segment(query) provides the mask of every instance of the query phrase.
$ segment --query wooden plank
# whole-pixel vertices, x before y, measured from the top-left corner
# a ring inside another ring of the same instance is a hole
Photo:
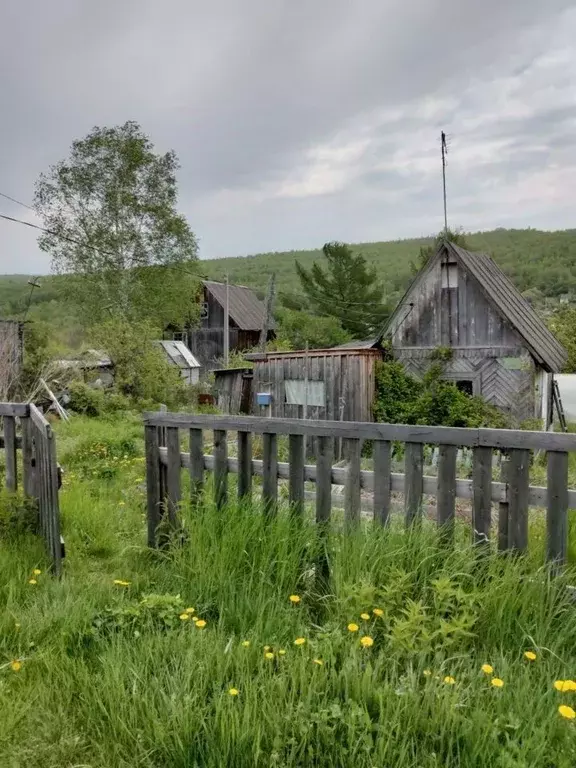
[[[262,495],[265,515],[275,515],[277,512],[278,488],[278,469],[277,446],[277,435],[272,433],[265,433],[263,436],[263,476]]]
[[[252,433],[239,430],[237,438],[238,442],[238,496],[239,500],[251,499],[252,495],[252,471],[251,467],[252,455]]]
[[[56,577],[60,577],[62,568],[62,544],[60,532],[60,519],[58,485],[58,467],[56,445],[56,438],[51,430],[48,437],[48,453],[49,475],[48,481],[49,487],[49,519],[52,571]]]
[[[189,429],[189,462],[190,484],[191,502],[193,507],[198,505],[203,491],[204,481],[203,433],[201,429]]]
[[[501,552],[507,551],[510,545],[509,528],[509,514],[508,491],[509,467],[509,461],[508,457],[503,457],[501,464],[501,482],[505,487],[505,500],[499,501],[498,524],[498,550]]]
[[[21,449],[22,447],[22,438],[19,434],[16,437],[16,445],[17,449]],[[4,449],[5,447],[5,443],[3,435],[0,435],[0,449]],[[24,421],[29,417],[24,417]]]
[[[373,475],[374,497],[373,503],[374,521],[381,525],[385,525],[389,522],[390,506],[391,472],[391,446],[388,441],[376,440],[373,445],[373,464],[374,470]]]
[[[329,523],[331,514],[331,481],[333,454],[332,441],[329,437],[324,436],[320,436],[317,441],[316,487],[316,522],[320,524],[325,524]]]
[[[358,525],[360,521],[361,501],[361,486],[360,482],[361,462],[361,440],[347,440],[345,451],[348,457],[348,463],[346,471],[345,494],[345,522],[348,527],[354,527]]]
[[[437,523],[445,539],[452,540],[454,531],[456,488],[456,475],[457,447],[449,445],[439,445],[437,488]]]
[[[22,454],[23,478],[23,488],[26,496],[33,498],[35,494],[35,480],[34,467],[32,423],[29,416],[21,418],[21,428],[22,436],[21,440]]]
[[[491,497],[492,467],[492,448],[478,447],[474,449],[473,460],[473,544],[489,543],[491,524],[491,509],[492,501]]]
[[[158,430],[156,426],[147,425],[145,428],[145,448],[146,470],[147,500],[147,526],[148,546],[154,548],[157,546],[157,531],[161,518],[160,468],[158,438]]]
[[[6,481],[6,487],[8,491],[16,492],[18,486],[17,465],[16,432],[16,424],[14,416],[4,416],[5,463]]]
[[[6,403],[2,402],[0,405],[0,416],[14,417],[18,417],[23,418],[29,415],[30,406],[28,404],[16,403]]]
[[[519,552],[525,551],[528,541],[528,519],[530,451],[522,449],[515,449],[510,451],[509,479],[509,528],[510,546]]]
[[[43,415],[35,405],[31,404],[29,408],[29,415],[32,422],[35,427],[40,431],[44,433],[47,430],[51,429],[49,423]]]
[[[406,443],[405,450],[405,503],[406,525],[410,526],[420,520],[422,515],[423,473],[423,447],[422,443]]]
[[[304,510],[304,437],[301,435],[289,435],[289,501],[292,514],[298,517],[302,517]]]
[[[561,566],[565,563],[566,555],[568,531],[567,522],[568,500],[568,471],[569,455],[564,452],[548,452],[547,457],[547,480],[548,494],[547,517],[547,545],[546,552],[547,560],[555,566]]]
[[[179,506],[181,502],[181,470],[180,451],[179,428],[169,427],[166,430],[167,454],[168,460],[166,477],[167,485],[167,503],[168,519],[171,527],[175,529],[178,525],[178,520]]]
[[[227,476],[228,472],[227,451],[227,431],[215,428],[214,433],[214,498],[217,509],[221,509],[227,504],[228,486],[228,480]]]

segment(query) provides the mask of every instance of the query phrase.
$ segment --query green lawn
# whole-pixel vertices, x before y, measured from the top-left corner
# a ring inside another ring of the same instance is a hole
[[[146,550],[141,427],[137,418],[90,421],[77,416],[69,425],[58,425],[58,449],[67,474],[61,498],[67,554],[64,578],[58,583],[48,575],[40,544],[25,534],[0,541],[0,766],[8,768],[138,768],[226,766],[336,766],[410,768],[572,768],[576,763],[576,721],[560,716],[559,705],[576,708],[576,692],[555,690],[554,681],[576,678],[576,612],[562,579],[550,584],[542,567],[542,523],[533,523],[530,557],[520,562],[494,556],[480,560],[468,545],[469,530],[458,529],[458,546],[449,553],[442,549],[431,527],[407,536],[399,523],[383,533],[366,526],[352,536],[333,532],[328,545],[332,577],[328,594],[318,594],[313,570],[318,553],[315,527],[307,522],[298,528],[283,514],[267,523],[256,509],[232,507],[218,514],[208,502],[201,511],[183,510],[189,541],[163,554]],[[192,616],[206,622],[200,629]]]

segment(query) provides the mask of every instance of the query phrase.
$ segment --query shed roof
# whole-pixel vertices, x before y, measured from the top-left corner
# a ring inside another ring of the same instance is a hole
[[[229,315],[240,330],[260,330],[263,326],[266,310],[265,304],[256,295],[253,290],[245,286],[229,284],[228,288],[229,302]],[[224,307],[226,303],[226,284],[213,281],[202,281],[205,287],[219,304]],[[273,320],[270,328],[274,327]]]
[[[489,255],[481,252],[472,252],[449,242],[441,245],[435,255],[416,277],[389,320],[385,333],[397,321],[400,311],[409,300],[409,295],[420,283],[421,279],[433,262],[446,252],[453,256],[477,280],[486,296],[500,313],[520,335],[535,358],[549,370],[553,372],[559,372],[566,362],[567,352],[555,337],[535,310]]]
[[[188,369],[201,368],[200,364],[188,349],[183,342],[172,340],[158,340],[156,343],[161,346],[172,363],[182,369]]]
[[[378,336],[370,339],[364,340],[353,340],[340,345],[335,346],[331,349],[342,350],[353,350],[372,349],[378,347],[382,341],[382,337]]]

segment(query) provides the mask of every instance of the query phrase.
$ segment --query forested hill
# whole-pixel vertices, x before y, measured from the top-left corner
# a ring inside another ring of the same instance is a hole
[[[553,232],[499,229],[495,231],[465,234],[470,249],[489,252],[521,290],[541,309],[556,303],[561,296],[573,297],[576,303],[576,229]],[[278,292],[301,292],[294,265],[296,259],[306,267],[321,256],[321,252],[316,250],[267,253],[244,257],[209,260],[199,262],[199,271],[208,278],[220,280],[228,273],[230,282],[248,285],[264,295],[269,276],[273,270],[276,274]],[[413,239],[389,242],[356,244],[353,249],[363,253],[369,261],[375,264],[389,299],[393,302],[404,291],[412,275],[412,264],[417,262],[420,248],[431,243],[433,239]],[[61,328],[69,319],[71,312],[61,297],[59,287],[65,278],[43,277],[39,288],[33,292],[28,318],[45,320]],[[27,275],[0,276],[0,317],[23,317],[28,303],[30,290]]]

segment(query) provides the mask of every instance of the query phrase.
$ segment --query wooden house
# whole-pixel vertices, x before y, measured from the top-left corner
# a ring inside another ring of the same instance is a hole
[[[188,331],[182,331],[172,328],[168,329],[168,335],[173,339],[183,341],[204,368],[218,368],[224,354],[224,336],[226,301],[226,295],[228,291],[228,303],[229,351],[243,351],[256,347],[259,341],[266,313],[265,303],[258,298],[254,291],[247,287],[216,282],[205,280],[202,285],[200,325]],[[269,340],[274,337],[274,325],[272,320],[267,336]]]
[[[444,377],[455,382],[458,387],[471,394],[478,395],[505,412],[516,422],[532,418],[541,418],[548,422],[551,406],[553,374],[561,370],[567,358],[566,352],[533,308],[487,254],[471,252],[451,243],[444,243],[415,278],[392,315],[384,333],[391,340],[395,357],[402,362],[407,372],[420,378],[436,358],[443,357]]]

